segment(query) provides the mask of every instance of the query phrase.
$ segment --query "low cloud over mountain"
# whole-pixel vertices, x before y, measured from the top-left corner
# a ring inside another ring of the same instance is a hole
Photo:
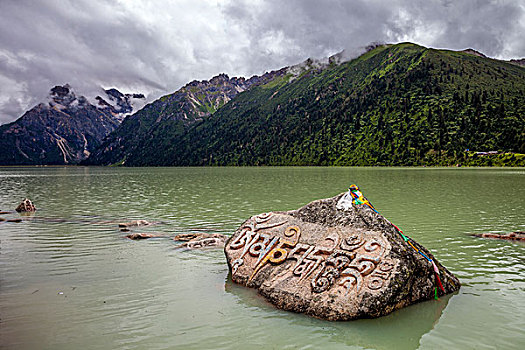
[[[525,28],[525,6],[521,0],[495,1],[377,1],[373,0],[339,1],[313,1],[307,0],[198,2],[191,0],[164,2],[82,0],[72,1],[49,0],[40,2],[5,0],[0,3],[0,124],[15,120],[27,109],[45,97],[50,86],[71,82],[84,95],[96,95],[100,86],[114,86],[123,91],[143,91],[151,101],[163,94],[175,91],[192,79],[202,80],[222,72],[235,76],[250,76],[312,58],[326,57],[342,50],[351,53],[374,41],[385,42],[411,41],[428,46],[456,49],[473,48],[491,57],[508,59],[525,57],[525,43],[522,39]]]

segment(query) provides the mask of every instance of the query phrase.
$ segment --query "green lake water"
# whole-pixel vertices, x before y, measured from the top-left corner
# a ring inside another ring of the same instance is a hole
[[[525,349],[525,244],[471,237],[473,233],[525,230],[525,169],[327,168],[323,167],[293,168],[170,168],[0,167],[0,210],[13,210],[24,197],[31,198],[39,209],[33,216],[21,216],[15,212],[0,215],[3,219],[22,218],[20,223],[0,222],[0,348],[11,349],[284,349]],[[231,283],[222,248],[191,252],[177,249],[172,237],[179,233],[204,232],[231,234],[248,217],[266,211],[295,209],[315,199],[330,197],[346,190],[350,183],[356,183],[379,211],[414,239],[428,248],[442,264],[459,277],[464,285],[458,293],[408,307],[381,318],[343,322],[330,322],[276,309],[254,291]],[[167,237],[131,242],[117,228],[118,221],[142,219],[161,223],[134,232],[159,232]]]

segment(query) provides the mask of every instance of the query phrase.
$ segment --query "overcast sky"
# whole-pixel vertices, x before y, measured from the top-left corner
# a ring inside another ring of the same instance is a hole
[[[492,1],[484,0],[383,0],[275,0],[214,0],[145,1],[133,0],[62,0],[50,1],[0,0],[0,124],[15,120],[26,110],[44,99],[53,85],[69,83],[82,94],[93,94],[98,87],[115,87],[123,92],[143,92],[151,100],[164,94],[172,92],[194,79],[208,79],[221,72],[234,76],[249,76],[300,62],[309,57],[318,58],[329,56],[344,49],[353,52],[373,41],[393,43],[411,41],[425,46],[458,50],[471,47],[491,57],[504,59],[525,57],[525,0]]]

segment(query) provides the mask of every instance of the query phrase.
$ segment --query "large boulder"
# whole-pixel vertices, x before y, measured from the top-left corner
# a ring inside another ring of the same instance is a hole
[[[272,303],[280,308],[330,320],[345,320],[383,316],[402,307],[456,291],[460,288],[460,281],[436,260],[428,250],[402,233],[399,229],[381,215],[367,202],[353,201],[349,194],[344,193],[335,197],[312,202],[295,211],[265,213],[252,217],[242,224],[225,245],[225,251],[233,282],[255,288]]]

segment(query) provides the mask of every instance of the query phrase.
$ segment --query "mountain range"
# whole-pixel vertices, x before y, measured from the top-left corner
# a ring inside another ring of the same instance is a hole
[[[211,115],[186,125],[179,123],[162,123],[138,133],[148,135],[133,147],[123,147],[117,152],[112,147],[101,147],[87,160],[88,164],[123,164],[131,166],[244,165],[444,165],[475,162],[465,150],[525,153],[525,68],[508,62],[487,58],[473,50],[462,52],[431,49],[408,43],[393,45],[375,45],[359,57],[343,63],[334,58],[322,63],[309,60],[300,65],[283,69],[268,82],[254,86],[238,95]],[[522,164],[524,160],[521,155],[508,155],[507,164]],[[491,165],[492,158],[481,159],[481,164]],[[106,139],[104,146],[118,134],[118,130]]]
[[[321,61],[308,60],[300,64],[250,78],[230,78],[223,73],[207,81],[193,81],[174,93],[164,96],[125,118],[119,126],[119,117],[130,112],[126,104],[100,98],[96,106],[81,98],[71,97],[70,87],[54,87],[48,104],[38,105],[12,124],[0,126],[0,145],[8,156],[0,155],[0,164],[70,164],[139,166],[234,165],[444,165],[460,163],[482,165],[525,165],[525,131],[525,71],[522,60],[503,61],[489,58],[474,50],[454,51],[432,49],[409,43],[391,45],[373,45],[361,56],[345,61],[343,52]],[[476,151],[496,150],[505,155],[480,158],[465,150]],[[115,90],[106,90],[107,96],[126,96]]]
[[[142,151],[151,151],[147,146],[156,138],[160,139],[182,133],[192,125],[209,118],[218,110],[240,93],[256,86],[267,83],[284,74],[286,70],[273,71],[260,76],[254,76],[249,79],[241,78],[230,78],[223,73],[207,81],[192,81],[174,93],[164,96],[148,105],[133,115],[125,119],[121,126],[106,138],[102,144],[92,155],[85,164],[126,164],[126,159],[135,159]]]
[[[99,146],[104,137],[117,128],[126,115],[132,113],[136,102],[140,105],[145,98],[143,94],[123,94],[115,89],[103,90],[104,97],[97,96],[94,101],[89,101],[85,96],[77,96],[69,84],[62,86],[56,86],[52,88],[46,101],[35,106],[14,122],[0,126],[0,164],[7,165],[27,165],[76,164],[87,158],[94,149]]]

